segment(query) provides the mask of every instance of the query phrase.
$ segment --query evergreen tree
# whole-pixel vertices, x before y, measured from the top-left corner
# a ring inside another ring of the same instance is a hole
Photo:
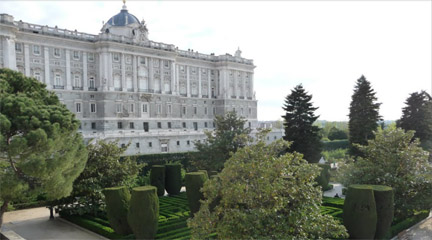
[[[56,94],[45,89],[46,85],[39,82],[33,78],[25,77],[22,73],[6,69],[0,69],[0,178],[0,199],[3,203],[0,212],[0,227],[2,222],[2,216],[9,203],[27,197],[43,195],[49,200],[58,199],[69,195],[72,190],[73,182],[84,169],[87,159],[87,152],[81,135],[77,131],[80,124],[73,114],[59,100]]]
[[[374,132],[378,127],[378,123],[381,119],[381,116],[379,114],[379,108],[382,103],[376,103],[377,99],[369,81],[362,75],[360,79],[357,80],[352,99],[350,106],[349,121],[349,131],[350,151],[351,155],[358,156],[361,154],[358,150],[353,144],[356,143],[362,145],[367,145],[369,139],[374,139]]]
[[[288,141],[292,141],[292,145],[288,150],[288,152],[297,152],[302,153],[307,161],[311,163],[315,163],[319,161],[322,147],[320,141],[319,128],[313,124],[319,116],[315,116],[314,111],[319,108],[312,107],[312,95],[309,96],[301,84],[294,88],[285,100],[285,104],[283,108],[287,113],[283,116],[282,116],[285,121],[284,125],[285,127],[285,133],[284,140]]]
[[[432,151],[432,99],[430,95],[424,91],[411,93],[409,97],[405,102],[407,106],[403,108],[403,114],[400,120],[397,121],[397,126],[407,131],[410,130],[415,130],[414,138],[419,138],[422,146],[425,150]]]

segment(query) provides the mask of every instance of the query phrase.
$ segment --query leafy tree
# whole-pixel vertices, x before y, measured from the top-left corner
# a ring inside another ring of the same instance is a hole
[[[354,147],[356,143],[362,145],[366,145],[368,140],[374,138],[373,132],[377,129],[378,125],[378,121],[381,120],[381,116],[379,114],[379,108],[381,103],[376,103],[377,99],[369,81],[368,82],[363,75],[357,80],[352,99],[350,106],[349,121],[349,139],[351,147],[350,148],[350,153],[355,156],[357,156],[361,153]]]
[[[352,162],[340,168],[342,175],[341,182],[346,186],[353,184],[373,184],[390,186],[394,188],[395,210],[395,217],[402,218],[412,214],[414,210],[423,210],[432,208],[432,168],[428,163],[428,153],[420,147],[418,139],[411,141],[414,135],[413,131],[404,132],[401,128],[390,128],[376,132],[375,140],[369,140],[367,146],[357,145],[365,157],[359,157],[356,162]]]
[[[82,137],[77,131],[80,122],[74,116],[59,100],[55,93],[45,90],[46,86],[33,78],[29,78],[18,72],[7,69],[0,69],[0,185],[0,198],[3,203],[0,213],[0,226],[1,226],[3,214],[10,202],[17,201],[21,198],[44,194],[48,200],[56,199],[67,196],[71,193],[73,181],[77,178],[84,168],[87,158],[87,152]]]
[[[63,207],[63,210],[75,214],[81,214],[90,213],[97,215],[102,205],[101,201],[103,198],[102,189],[111,187],[124,186],[130,187],[134,186],[138,174],[140,169],[145,166],[128,157],[121,158],[121,157],[129,145],[122,147],[118,147],[118,141],[107,142],[100,140],[95,143],[90,142],[87,146],[88,152],[88,160],[84,170],[75,181],[73,185],[73,190],[71,196],[60,201],[59,204],[76,204],[71,208]]]
[[[238,117],[236,113],[233,111],[228,113],[224,116],[216,116],[214,121],[216,126],[215,130],[211,132],[209,131],[205,132],[207,138],[202,142],[195,142],[195,147],[199,153],[197,154],[191,155],[192,159],[192,165],[198,169],[204,169],[208,171],[221,171],[226,160],[230,157],[230,153],[234,153],[240,148],[245,146],[249,140],[249,135],[251,132],[251,128],[245,128],[246,119],[242,117]]]
[[[337,140],[348,139],[348,136],[346,132],[335,127],[332,127],[329,132],[328,136],[329,140]]]
[[[415,130],[414,138],[419,138],[424,149],[432,152],[432,99],[430,95],[424,91],[411,93],[409,97],[405,102],[407,106],[403,108],[403,114],[400,120],[397,121],[397,126],[407,131],[410,130]]]
[[[304,160],[299,152],[290,153],[280,156],[280,152],[290,146],[284,141],[280,139],[268,145],[264,143],[264,138],[260,137],[257,143],[240,149],[226,162],[223,171],[206,182],[202,190],[205,198],[201,205],[200,209],[188,223],[191,230],[193,239],[204,239],[212,233],[216,234],[219,239],[290,239],[347,238],[346,229],[329,215],[321,215],[320,208],[322,193],[319,187],[315,187],[316,184],[314,180],[320,172],[319,167]]]
[[[284,120],[285,132],[284,140],[293,142],[291,146],[288,150],[290,153],[295,151],[303,154],[306,160],[311,163],[315,163],[319,161],[322,147],[320,141],[319,128],[313,124],[319,116],[315,116],[314,111],[319,108],[313,107],[311,101],[313,95],[308,95],[302,85],[297,85],[285,99],[285,104],[283,108],[287,113],[283,116],[282,116]]]

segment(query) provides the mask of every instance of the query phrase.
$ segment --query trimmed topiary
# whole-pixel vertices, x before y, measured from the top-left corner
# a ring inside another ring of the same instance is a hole
[[[213,176],[218,174],[218,172],[216,171],[210,171],[209,173],[209,177]]]
[[[143,186],[139,187],[133,188],[132,192],[132,196],[130,202],[128,217],[128,222],[137,240],[138,239],[154,239],[156,235],[158,225],[159,211],[159,199],[157,195],[157,188],[153,186]]]
[[[347,193],[344,205],[343,212],[343,221],[346,228],[347,229],[351,239],[373,239],[375,235],[377,220],[376,206],[373,189],[370,185],[350,185]]]
[[[371,185],[374,192],[374,196],[376,205],[377,217],[377,222],[375,235],[375,239],[384,239],[390,237],[390,229],[394,214],[394,199],[393,188],[391,187],[380,185]]]
[[[150,176],[150,185],[157,187],[157,195],[159,196],[163,196],[165,193],[165,166],[161,165],[153,165],[151,169]]]
[[[208,178],[209,180],[209,175],[207,171],[208,170],[198,170],[198,172],[203,172],[205,175],[207,180]]]
[[[203,194],[200,190],[204,185],[205,182],[208,178],[204,172],[200,171],[199,172],[195,172],[187,173],[185,177],[185,181],[186,191],[188,201],[191,214],[193,214],[199,211],[200,207],[200,200],[203,200],[204,198]]]
[[[132,233],[132,231],[128,224],[127,217],[128,212],[129,208],[129,203],[131,196],[128,189],[123,186],[121,187],[117,187],[107,188],[102,191],[105,197],[107,217],[111,226],[115,232],[122,235],[126,235]]]
[[[321,187],[323,192],[324,191],[329,190],[328,187],[330,180],[330,166],[327,164],[318,164],[318,165],[321,169],[320,175],[316,177],[316,181]]]
[[[166,164],[165,167],[165,188],[168,193],[168,194],[173,195],[179,194],[182,186],[181,173],[181,164]]]

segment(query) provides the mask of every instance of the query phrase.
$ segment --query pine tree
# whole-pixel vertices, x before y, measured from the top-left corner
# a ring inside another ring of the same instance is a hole
[[[285,104],[283,108],[287,113],[283,116],[282,116],[285,121],[284,125],[285,127],[285,133],[284,140],[293,142],[291,146],[288,150],[288,152],[297,152],[302,153],[307,161],[311,163],[315,163],[319,161],[322,148],[319,135],[319,128],[312,124],[320,117],[314,115],[314,111],[318,109],[312,106],[311,100],[313,95],[308,95],[301,84],[294,88],[285,100]]]
[[[397,121],[397,126],[407,131],[410,130],[415,130],[414,138],[419,138],[421,142],[421,146],[426,150],[432,151],[432,98],[425,90],[420,92],[415,92],[410,94],[405,103],[407,106],[403,108],[403,114],[400,120]]]
[[[360,79],[357,80],[352,99],[350,106],[349,121],[349,139],[351,147],[350,150],[351,155],[358,156],[361,154],[353,145],[354,143],[362,145],[367,145],[369,139],[373,139],[374,135],[373,131],[377,130],[378,126],[378,121],[380,121],[381,117],[379,114],[379,108],[382,103],[376,103],[377,99],[369,81],[362,75]]]

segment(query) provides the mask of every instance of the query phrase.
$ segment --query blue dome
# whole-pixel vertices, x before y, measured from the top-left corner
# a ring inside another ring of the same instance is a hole
[[[124,26],[135,23],[140,23],[138,19],[133,15],[128,13],[128,10],[124,9],[120,11],[121,12],[114,16],[109,19],[107,23],[112,26]]]

